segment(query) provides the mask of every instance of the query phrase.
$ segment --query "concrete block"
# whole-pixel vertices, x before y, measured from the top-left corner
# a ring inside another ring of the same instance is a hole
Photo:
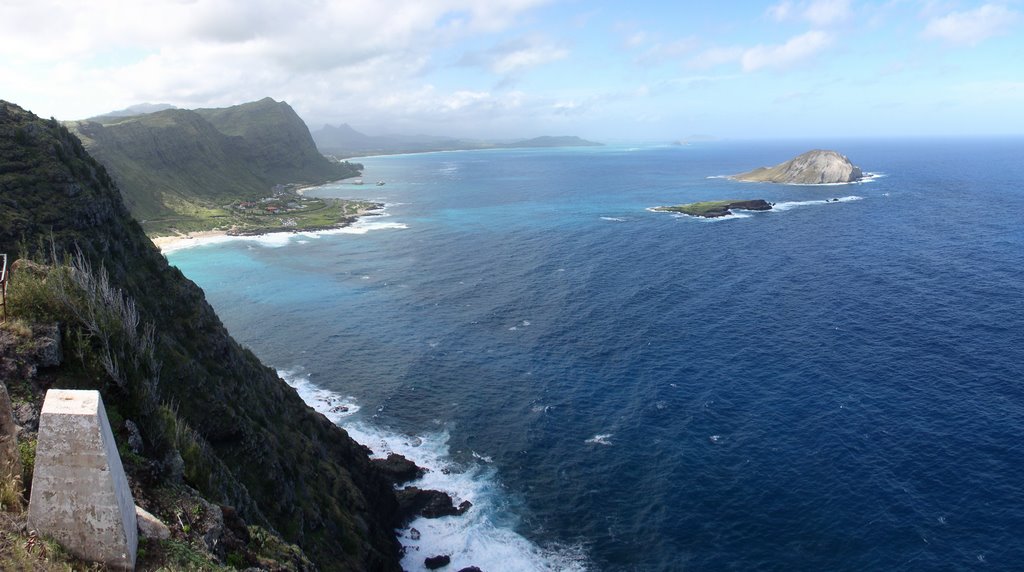
[[[38,533],[51,536],[76,557],[102,563],[113,570],[134,570],[138,536],[135,506],[100,395],[97,391],[63,390],[52,389],[47,392],[40,417],[35,465],[27,525]]]

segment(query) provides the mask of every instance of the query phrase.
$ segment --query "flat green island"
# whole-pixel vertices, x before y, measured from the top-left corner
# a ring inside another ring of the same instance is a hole
[[[760,211],[771,210],[772,204],[762,199],[752,200],[728,200],[708,201],[672,206],[663,206],[655,207],[651,210],[659,212],[669,212],[685,214],[691,216],[707,218],[713,218],[731,215],[733,209]]]

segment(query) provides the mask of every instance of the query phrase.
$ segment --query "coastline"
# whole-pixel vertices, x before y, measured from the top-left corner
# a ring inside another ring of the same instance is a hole
[[[355,227],[366,217],[387,217],[386,204],[378,203],[376,207],[362,211],[335,225],[277,230],[238,233],[227,230],[218,230],[198,231],[169,236],[148,237],[162,254],[184,249],[233,241],[246,240],[255,241],[270,245],[283,245],[296,235],[315,237],[326,234],[348,233],[361,234],[369,230]],[[399,223],[393,223],[388,227],[403,228],[406,226]]]

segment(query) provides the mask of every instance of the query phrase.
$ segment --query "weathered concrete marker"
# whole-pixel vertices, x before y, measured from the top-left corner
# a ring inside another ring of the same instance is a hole
[[[51,389],[47,393],[40,416],[36,456],[27,526],[39,533],[51,536],[78,558],[104,563],[113,570],[134,570],[138,536],[135,506],[100,395],[97,391]]]

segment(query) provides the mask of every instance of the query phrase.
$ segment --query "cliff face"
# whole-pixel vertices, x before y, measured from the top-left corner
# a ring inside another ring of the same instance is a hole
[[[165,110],[106,125],[87,121],[73,124],[72,129],[81,139],[91,154],[103,164],[118,183],[125,201],[134,215],[143,220],[175,212],[175,206],[191,201],[202,202],[224,202],[235,196],[243,196],[257,192],[267,194],[268,183],[247,165],[237,146],[197,113],[186,110]]]
[[[226,471],[195,476],[190,484],[214,501],[236,507],[250,522],[269,523],[288,540],[300,545],[321,569],[398,571],[398,545],[392,532],[397,520],[397,505],[391,487],[370,464],[366,451],[326,418],[312,411],[278,376],[230,337],[199,288],[167,263],[128,212],[111,177],[68,130],[53,120],[42,120],[12,104],[0,101],[0,251],[16,257],[24,250],[51,246],[58,256],[79,249],[94,268],[104,267],[113,285],[135,300],[141,320],[156,327],[155,354],[161,365],[158,388],[160,402],[175,404],[179,416],[195,429]],[[187,131],[187,117],[169,116],[176,129]],[[194,154],[165,158],[169,165]]]
[[[731,177],[737,180],[755,182],[769,182],[789,184],[822,184],[855,182],[863,177],[861,169],[853,165],[848,158],[835,151],[825,150],[812,150],[773,167],[763,167]]]
[[[258,101],[221,109],[200,109],[194,110],[219,131],[230,138],[251,168],[268,181],[282,182],[316,182],[339,177],[339,164],[328,161],[318,150],[306,125],[287,103],[265,98]]]
[[[315,184],[357,175],[358,167],[348,164],[331,162],[318,152],[304,123],[287,104],[268,99],[222,109],[181,110],[171,109],[130,117],[104,117],[70,123],[69,127],[82,140],[89,152],[106,167],[117,183],[133,215],[142,220],[179,215],[220,206],[230,199],[253,199],[268,196],[275,185],[291,183]]]

